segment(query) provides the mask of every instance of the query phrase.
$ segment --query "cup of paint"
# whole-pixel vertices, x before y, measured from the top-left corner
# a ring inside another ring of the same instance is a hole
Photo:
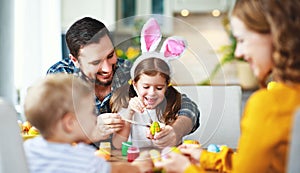
[[[134,146],[132,146],[128,148],[127,153],[127,158],[128,162],[132,162],[133,161],[138,157],[140,152],[138,147]]]
[[[126,141],[128,142],[122,142],[122,156],[127,156],[127,152],[128,148],[132,146],[132,142]]]

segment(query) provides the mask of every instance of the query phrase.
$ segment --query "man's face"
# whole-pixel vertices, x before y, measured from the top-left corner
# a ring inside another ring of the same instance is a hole
[[[79,67],[83,74],[88,77],[90,81],[94,82],[96,85],[109,86],[112,82],[117,60],[117,57],[115,53],[114,48],[110,39],[107,35],[103,36],[98,43],[93,43],[86,46],[80,49],[78,60],[79,60]]]

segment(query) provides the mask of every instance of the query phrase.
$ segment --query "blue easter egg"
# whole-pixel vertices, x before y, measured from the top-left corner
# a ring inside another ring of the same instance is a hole
[[[220,150],[218,146],[214,144],[210,144],[207,149],[207,151],[212,152],[220,152]]]

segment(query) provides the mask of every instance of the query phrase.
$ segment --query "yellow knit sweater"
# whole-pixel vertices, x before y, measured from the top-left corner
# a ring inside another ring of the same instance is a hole
[[[244,114],[241,123],[241,135],[239,141],[238,150],[236,154],[233,154],[233,151],[227,148],[218,153],[213,153],[205,151],[202,152],[200,160],[201,169],[192,164],[185,172],[203,172],[203,169],[208,170],[217,170],[221,172],[248,173],[265,173],[270,172],[274,173],[279,172],[285,172],[287,163],[286,161],[288,149],[289,149],[291,125],[296,109],[300,107],[300,85],[292,86],[288,86],[282,83],[272,83],[271,87],[268,86],[268,89],[261,89],[254,93],[249,99],[245,107]]]

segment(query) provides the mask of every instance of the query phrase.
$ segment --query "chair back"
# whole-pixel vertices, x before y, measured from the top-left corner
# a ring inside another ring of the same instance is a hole
[[[291,132],[291,138],[290,149],[288,157],[287,172],[290,173],[299,173],[300,171],[300,108],[296,113],[295,115]]]
[[[0,173],[29,173],[25,156],[23,145],[23,141],[20,134],[20,129],[17,122],[17,113],[12,105],[9,104],[1,98],[0,99],[0,128],[1,126],[0,134],[1,138],[0,143]]]
[[[196,103],[200,111],[200,127],[194,132],[184,137],[184,141],[186,139],[198,140],[201,144],[205,149],[209,144],[226,145],[232,148],[237,148],[238,141],[240,134],[240,126],[241,106],[242,108],[241,99],[242,101],[241,86],[178,86],[175,88],[182,93],[185,93],[192,100]]]

